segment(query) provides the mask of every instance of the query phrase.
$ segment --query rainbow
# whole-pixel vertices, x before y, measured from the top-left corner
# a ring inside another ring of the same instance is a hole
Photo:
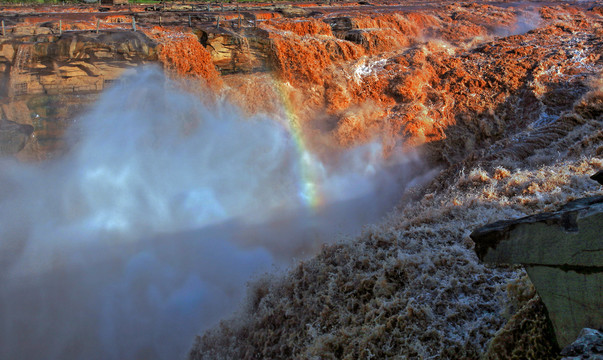
[[[316,210],[324,203],[320,187],[320,162],[316,160],[308,149],[302,134],[300,123],[290,99],[285,85],[273,77],[272,79],[273,87],[278,96],[283,108],[285,117],[284,125],[295,144],[298,159],[300,178],[298,184],[299,190],[298,194],[307,206],[311,209]]]

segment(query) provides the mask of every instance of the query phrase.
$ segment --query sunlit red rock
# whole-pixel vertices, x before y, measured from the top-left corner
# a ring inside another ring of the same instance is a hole
[[[195,76],[205,80],[212,84],[217,84],[220,82],[218,72],[211,61],[211,57],[209,53],[199,42],[196,36],[190,32],[174,30],[169,30],[158,27],[154,27],[149,33],[150,37],[159,42],[159,59],[167,70],[172,71],[181,76]]]

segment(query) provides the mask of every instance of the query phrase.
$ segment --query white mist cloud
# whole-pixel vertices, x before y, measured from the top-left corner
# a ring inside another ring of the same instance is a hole
[[[79,120],[73,131],[74,143],[66,156],[43,164],[24,164],[4,159],[0,165],[0,359],[171,359],[183,357],[195,335],[235,309],[245,292],[245,284],[255,274],[288,265],[295,257],[308,256],[322,243],[332,241],[340,233],[352,232],[382,216],[397,200],[404,184],[419,173],[420,161],[407,156],[386,164],[375,145],[354,149],[342,156],[336,168],[320,163],[311,153],[300,154],[282,121],[262,116],[244,120],[228,103],[209,108],[191,94],[180,91],[156,69],[146,69],[105,93],[90,113]],[[323,195],[323,206],[315,209],[307,207],[302,185],[311,180]],[[316,179],[304,179],[300,158],[304,157],[315,165]]]
[[[539,27],[542,23],[542,19],[537,9],[533,8],[529,8],[525,9],[520,9],[518,12],[515,23],[508,28],[499,29],[496,31],[497,35],[502,36],[521,35],[526,33]]]

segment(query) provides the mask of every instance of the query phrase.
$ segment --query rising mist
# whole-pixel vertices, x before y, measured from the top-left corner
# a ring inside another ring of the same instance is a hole
[[[121,83],[105,93],[88,114],[76,120],[69,133],[70,151],[61,158],[40,164],[25,164],[4,158],[0,178],[0,274],[0,359],[172,359],[184,356],[195,335],[236,309],[245,291],[245,284],[255,274],[282,269],[343,234],[351,234],[380,217],[394,205],[404,187],[420,170],[421,162],[410,154],[385,161],[379,145],[369,145],[320,159],[293,138],[288,119],[264,115],[244,119],[234,107],[224,102],[209,106],[195,96],[185,92],[156,69],[146,69],[123,79]]]

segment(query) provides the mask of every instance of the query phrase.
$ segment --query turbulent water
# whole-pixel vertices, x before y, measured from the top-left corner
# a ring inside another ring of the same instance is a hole
[[[602,117],[601,7],[504,5],[458,3],[416,13],[392,11],[314,14],[309,17],[275,19],[259,24],[260,31],[248,32],[223,71],[241,73],[219,76],[214,59],[223,57],[182,29],[153,28],[146,33],[158,43],[158,59],[172,76],[193,76],[196,82],[167,80],[157,69],[140,69],[103,94],[89,113],[74,120],[65,141],[67,152],[59,158],[33,165],[0,158],[0,359],[174,359],[240,359],[261,356],[272,359],[305,358],[431,358],[454,359],[554,358],[558,352],[547,329],[545,309],[521,269],[486,266],[477,260],[469,233],[485,223],[554,210],[569,200],[603,193],[588,177],[603,166]],[[25,97],[14,97],[2,116],[19,123],[30,123],[29,112],[50,113],[44,94],[29,108]],[[23,74],[36,84],[51,68],[33,61]],[[36,128],[36,137],[20,154],[37,151],[43,133]],[[199,95],[197,80],[209,83],[211,101]],[[255,61],[265,62],[273,72],[253,72]],[[414,151],[439,170],[429,171]]]
[[[295,259],[308,256],[322,243],[338,234],[356,231],[391,207],[395,192],[417,172],[421,163],[408,155],[387,163],[381,159],[379,146],[371,145],[353,149],[326,162],[316,157],[296,139],[286,118],[254,117],[245,119],[228,103],[208,106],[153,69],[142,70],[105,93],[89,113],[76,121],[70,132],[70,151],[62,158],[40,164],[24,164],[4,159],[0,176],[0,359],[171,359],[184,356],[195,335],[235,309],[245,291],[245,284],[254,274],[287,266]]]

